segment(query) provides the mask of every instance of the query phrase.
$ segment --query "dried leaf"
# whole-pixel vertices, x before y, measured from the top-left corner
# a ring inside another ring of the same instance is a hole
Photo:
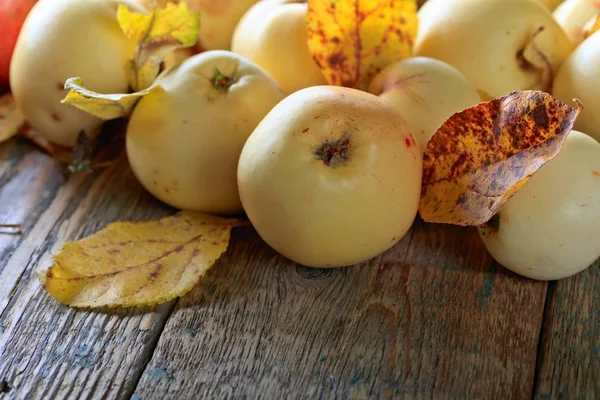
[[[125,5],[120,4],[117,11],[117,18],[121,28],[127,37],[138,44],[136,52],[129,65],[129,77],[131,85],[135,91],[140,91],[149,87],[159,73],[160,65],[164,57],[170,52],[178,48],[192,47],[197,42],[200,26],[200,13],[189,11],[187,3],[168,3],[165,8],[155,8],[148,14],[142,14],[130,11]]]
[[[0,143],[5,141],[18,134],[25,121],[24,117],[18,108],[11,93],[6,93],[0,97]]]
[[[22,131],[21,136],[26,139],[30,141],[39,147],[47,153],[53,158],[57,161],[62,164],[69,164],[72,162],[73,158],[72,150],[69,148],[60,146],[55,144],[51,142],[44,136],[38,131],[31,128],[27,128]]]
[[[600,31],[600,14],[597,14],[584,25],[583,29],[584,37],[587,38],[593,34],[598,31]],[[600,4],[598,7],[600,13]]]
[[[105,120],[115,119],[128,116],[140,98],[159,88],[157,85],[138,92],[130,94],[102,94],[94,92],[85,88],[83,81],[79,78],[75,77],[68,79],[65,83],[65,87],[69,92],[62,102],[73,106],[99,118]]]
[[[477,226],[490,220],[501,206],[545,163],[557,155],[581,110],[581,104],[576,100],[579,108],[573,108],[559,101],[547,93],[538,91],[522,91],[513,93],[475,106],[453,115],[439,128],[428,144],[423,156],[424,168],[422,193],[419,211],[422,218],[428,222],[446,223],[467,226]]]
[[[175,215],[151,222],[120,222],[112,223],[99,232],[79,241],[66,243],[61,252],[53,256],[55,263],[40,274],[40,283],[55,299],[70,306],[84,308],[90,307],[141,306],[165,302],[187,293],[227,249],[232,228],[240,224],[240,220],[228,219],[190,212],[181,212]]]
[[[92,167],[92,158],[97,140],[95,139],[88,138],[84,131],[81,131],[78,136],[76,146],[73,150],[73,159],[69,166],[69,170],[73,173],[80,172],[86,172],[91,171]]]
[[[356,88],[366,90],[372,78],[384,67],[400,59],[412,56],[413,43],[417,30],[417,5],[415,0],[340,0],[334,1],[308,0],[308,14],[309,48],[329,84]]]

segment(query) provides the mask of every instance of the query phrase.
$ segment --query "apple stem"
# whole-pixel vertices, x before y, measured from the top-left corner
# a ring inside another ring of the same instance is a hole
[[[215,88],[221,90],[226,90],[230,88],[234,84],[236,80],[235,76],[231,76],[225,75],[217,68],[212,79],[212,83]]]
[[[350,141],[346,138],[347,139],[341,139],[331,142],[325,142],[315,153],[318,159],[322,160],[324,164],[328,166],[335,165],[342,162],[346,161],[348,154],[347,155]]]

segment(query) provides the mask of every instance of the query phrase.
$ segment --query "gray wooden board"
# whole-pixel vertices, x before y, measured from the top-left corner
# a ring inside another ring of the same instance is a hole
[[[524,279],[496,266],[484,249],[474,229],[429,225],[418,221],[408,235],[392,249],[367,263],[343,269],[316,270],[300,267],[278,255],[259,239],[251,227],[235,229],[229,250],[193,291],[178,301],[144,309],[77,311],[56,303],[39,285],[35,273],[52,262],[50,256],[67,240],[82,238],[113,221],[154,219],[173,212],[149,196],[136,181],[123,157],[108,168],[86,175],[68,176],[63,166],[21,141],[13,140],[0,145],[0,223],[22,223],[22,235],[0,234],[0,399],[91,398],[198,398],[202,397],[299,398],[599,398],[599,337],[600,269],[598,264],[576,277],[556,283],[547,284]]]

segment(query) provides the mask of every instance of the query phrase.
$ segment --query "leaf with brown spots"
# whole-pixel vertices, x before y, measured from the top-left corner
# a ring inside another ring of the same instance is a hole
[[[574,108],[559,101],[547,93],[538,91],[520,91],[474,106],[453,115],[439,128],[428,144],[423,157],[424,168],[422,192],[419,212],[424,221],[468,226],[477,226],[490,220],[501,206],[545,163],[557,155],[581,110],[581,104],[576,100],[578,107]]]
[[[314,59],[321,69],[329,84],[366,90],[372,78],[384,67],[400,59],[412,56],[413,43],[417,30],[417,5],[415,0],[340,0],[334,1],[308,0],[308,45]]]
[[[184,211],[157,221],[143,222],[117,222],[109,225],[99,232],[79,241],[66,243],[61,251],[53,256],[54,264],[40,274],[39,278],[42,285],[55,299],[70,306],[80,308],[140,306],[165,302],[183,295],[193,288],[204,274],[227,249],[232,228],[242,222],[235,219],[228,219]]]
[[[6,93],[0,97],[0,143],[5,141],[18,134],[19,131],[25,122],[24,118],[21,112],[18,108],[11,93]]]

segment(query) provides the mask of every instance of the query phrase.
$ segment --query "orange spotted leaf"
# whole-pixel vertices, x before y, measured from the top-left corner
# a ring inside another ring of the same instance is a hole
[[[242,221],[183,211],[175,215],[157,221],[141,222],[117,222],[109,225],[99,232],[79,241],[66,243],[60,252],[53,256],[54,264],[40,274],[39,278],[42,285],[56,300],[73,307],[84,308],[126,306],[141,306],[165,302],[188,292],[227,249],[232,228]]]
[[[474,106],[453,115],[440,127],[428,144],[423,156],[424,168],[422,192],[419,212],[424,221],[468,226],[477,226],[490,220],[504,203],[545,163],[557,155],[581,110],[579,102],[577,108],[570,107],[545,92],[535,91],[520,91]]]
[[[415,0],[338,0],[334,1],[308,0],[308,44],[313,57],[320,68],[329,84],[366,90],[371,80],[381,69],[397,60],[410,57],[417,28],[417,5]]]

